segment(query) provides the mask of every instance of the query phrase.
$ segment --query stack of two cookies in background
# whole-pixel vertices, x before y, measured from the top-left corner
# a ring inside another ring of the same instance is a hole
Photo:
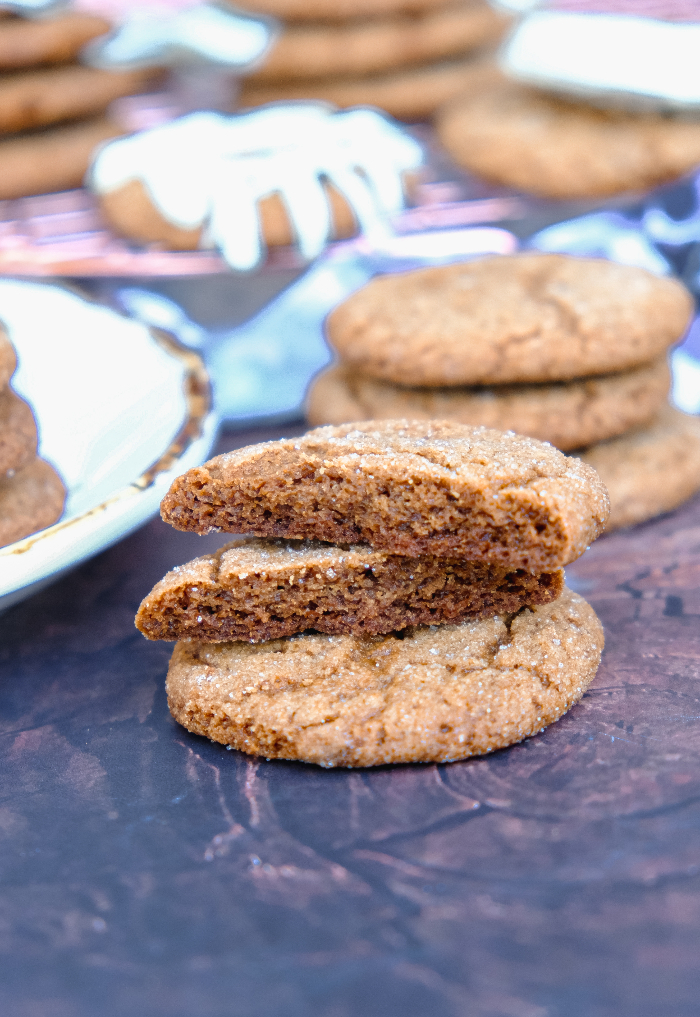
[[[13,391],[10,382],[17,363],[15,351],[5,332],[0,327],[0,547],[10,544],[55,523],[62,514],[66,490],[54,469],[37,455],[37,429],[31,407]]]
[[[577,702],[596,673],[603,644],[602,628],[590,605],[565,587],[562,567],[577,558],[604,527],[608,509],[607,492],[593,469],[534,439],[447,422],[411,422],[396,420],[320,428],[300,438],[260,444],[222,455],[176,480],[161,506],[163,518],[180,530],[255,534],[173,570],[145,597],[136,624],[151,639],[177,640],[166,683],[172,715],[189,730],[248,753],[333,766],[452,760],[492,751],[539,732]]]
[[[483,0],[316,0],[248,0],[240,5],[257,12],[271,14],[282,20],[281,33],[259,68],[243,80],[238,103],[245,108],[280,100],[313,99],[329,101],[341,107],[367,105],[381,108],[398,118],[411,121],[427,118],[440,106],[459,93],[493,77],[493,68],[481,58],[501,40],[511,20]]]
[[[34,20],[0,11],[0,200],[65,189],[80,185],[95,147],[106,139],[123,134],[124,130],[107,114],[108,107],[115,100],[142,90],[153,75],[152,71],[108,71],[81,65],[78,56],[85,45],[108,32],[112,26],[108,21],[88,13],[66,11]]]
[[[313,381],[307,400],[307,416],[312,424],[334,424],[365,418],[447,419],[515,431],[547,442],[594,465],[608,489],[612,506],[608,529],[631,525],[676,507],[700,489],[700,421],[669,406],[668,349],[682,337],[690,321],[694,302],[680,282],[602,260],[530,253],[491,258],[374,279],[335,310],[327,321],[327,339],[339,360]]]

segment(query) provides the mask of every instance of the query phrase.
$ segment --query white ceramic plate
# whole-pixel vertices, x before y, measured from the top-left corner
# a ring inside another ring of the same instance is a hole
[[[207,458],[217,430],[207,375],[200,357],[165,333],[124,316],[65,287],[5,279],[0,281],[0,316],[17,351],[19,366],[11,384],[33,406],[40,433],[39,453],[57,469],[69,491],[64,513],[57,525],[0,549],[0,611],[20,600],[74,566],[125,536],[153,515],[173,478]]]

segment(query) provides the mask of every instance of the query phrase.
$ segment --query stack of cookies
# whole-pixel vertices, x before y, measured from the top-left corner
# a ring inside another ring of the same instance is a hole
[[[310,99],[326,100],[342,107],[365,105],[380,107],[400,119],[417,120],[430,116],[437,108],[457,94],[493,77],[493,67],[479,58],[502,38],[510,20],[483,0],[333,0],[246,0],[245,7],[257,12],[272,14],[283,20],[281,33],[260,67],[244,80],[238,102],[245,108],[279,100]]]
[[[437,134],[457,164],[487,180],[533,194],[556,199],[598,198],[646,189],[676,179],[700,164],[700,119],[697,107],[698,81],[695,35],[683,38],[683,23],[700,21],[698,5],[677,0],[665,0],[661,4],[614,0],[553,0],[540,6],[556,9],[532,14],[521,24],[499,57],[502,71],[449,101],[437,116]]]
[[[166,681],[171,713],[188,730],[249,753],[337,767],[452,760],[492,751],[539,732],[577,702],[596,673],[603,644],[602,628],[590,605],[564,586],[562,567],[577,558],[604,527],[608,509],[606,491],[593,469],[536,440],[448,422],[411,422],[396,420],[320,428],[301,438],[260,444],[223,455],[177,479],[161,505],[163,518],[182,531],[254,534],[170,572],[141,604],[136,625],[150,639],[178,640]]]
[[[81,183],[95,147],[104,140],[125,133],[106,112],[113,100],[142,90],[152,76],[152,70],[108,71],[80,65],[78,55],[87,42],[110,31],[110,24],[101,17],[81,12],[66,12],[34,20],[0,11],[0,200],[70,188]]]
[[[15,351],[4,330],[0,329],[0,546],[5,546],[53,524],[62,514],[66,490],[54,469],[37,455],[37,429],[31,407],[11,389],[10,380],[17,364]]]
[[[376,278],[333,311],[327,322],[327,339],[339,360],[315,379],[308,394],[307,415],[311,424],[338,424],[360,418],[448,419],[471,425],[483,425],[529,435],[586,459],[597,468],[610,493],[611,515],[608,528],[629,525],[676,507],[700,488],[700,421],[668,406],[670,380],[666,351],[685,333],[694,306],[689,293],[675,280],[657,277],[644,270],[595,259],[527,252]]]

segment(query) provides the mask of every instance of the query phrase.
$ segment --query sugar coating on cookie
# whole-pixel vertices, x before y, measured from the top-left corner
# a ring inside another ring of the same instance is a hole
[[[499,256],[375,278],[334,310],[327,320],[327,339],[344,362],[364,374],[398,384],[419,386],[466,385],[559,381],[633,368],[662,355],[685,331],[694,307],[691,296],[681,283],[638,268],[597,259],[528,252],[509,256]]]
[[[700,418],[667,406],[651,424],[615,439],[595,445],[575,454],[595,468],[609,491],[611,510],[606,529],[612,530],[637,524],[677,508],[700,490]]]
[[[0,390],[0,477],[10,477],[27,466],[36,455],[37,445],[37,427],[31,407],[12,390],[7,387]]]
[[[136,616],[136,627],[149,638],[171,640],[190,639],[212,642],[239,640],[257,642],[291,635],[309,629],[330,634],[375,635],[418,625],[452,623],[516,611],[555,600],[563,588],[563,571],[535,575],[490,564],[426,557],[416,559],[374,551],[366,546],[341,546],[312,541],[252,539],[229,545],[170,571],[143,601]]]
[[[255,445],[224,454],[176,479],[161,504],[162,518],[176,528],[204,533],[216,530],[260,536],[320,539],[337,543],[366,543],[375,548],[413,557],[429,555],[495,563],[532,572],[553,571],[576,559],[603,529],[608,512],[608,496],[594,469],[535,439],[444,421],[392,421],[367,422],[315,429],[302,437]]]
[[[557,601],[537,608],[458,625],[410,629],[398,634],[372,637],[304,635],[257,644],[179,642],[174,650],[166,684],[172,716],[189,730],[245,752],[271,758],[295,759],[326,766],[369,766],[387,763],[445,762],[490,752],[538,733],[578,702],[596,673],[603,646],[603,629],[591,606],[567,588]]]
[[[52,466],[40,458],[35,458],[30,464],[10,478],[0,479],[0,548],[41,530],[55,523],[62,514],[66,493],[63,483]]]
[[[510,430],[546,441],[565,451],[612,438],[649,422],[660,410],[667,399],[670,387],[670,373],[667,361],[665,357],[631,370],[566,382],[486,387],[451,387],[433,388],[400,386],[369,377],[341,364],[333,365],[314,379],[306,399],[307,418],[312,425],[335,424],[365,418],[450,419],[466,425],[481,425],[502,430]]]
[[[700,163],[700,124],[697,120],[669,117],[660,114],[598,109],[582,103],[558,98],[511,81],[494,79],[482,88],[460,94],[439,113],[436,124],[438,137],[452,157],[462,166],[488,180],[554,199],[597,197],[649,188],[676,178]]]

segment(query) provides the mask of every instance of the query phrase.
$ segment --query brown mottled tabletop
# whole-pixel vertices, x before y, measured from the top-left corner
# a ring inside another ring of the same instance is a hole
[[[223,541],[176,533],[157,520],[0,618],[0,870],[0,1012],[11,1017],[634,1017],[695,1017],[700,1011],[700,498],[671,516],[600,540],[569,572],[570,583],[591,600],[606,626],[607,648],[598,677],[580,705],[542,735],[490,757],[448,765],[338,771],[248,758],[185,732],[169,718],[163,687],[170,645],[145,642],[132,625],[139,600],[168,568]],[[219,450],[279,432],[224,434]]]

